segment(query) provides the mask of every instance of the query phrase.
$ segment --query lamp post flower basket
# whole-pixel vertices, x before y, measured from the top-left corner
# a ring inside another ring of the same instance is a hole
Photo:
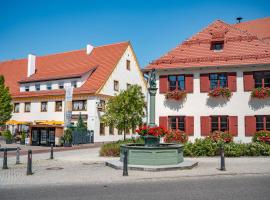
[[[223,88],[217,87],[219,88],[216,88],[210,91],[208,94],[209,97],[217,98],[218,97],[223,97],[228,99],[231,98],[232,94],[231,90],[228,88],[227,87]]]
[[[165,136],[164,141],[167,143],[181,143],[183,144],[187,142],[188,141],[188,137],[186,133],[182,131],[176,130],[171,130],[167,132]]]
[[[165,94],[165,98],[167,99],[182,100],[186,98],[187,94],[188,93],[184,90],[173,90],[175,91],[170,91]]]
[[[260,99],[264,99],[270,97],[270,88],[268,87],[264,87],[262,88],[254,88],[251,93],[251,97]]]
[[[159,145],[160,143],[160,137],[161,137],[165,136],[166,132],[165,129],[159,126],[151,127],[145,125],[136,130],[136,134],[137,132],[143,139],[145,143],[145,146],[150,147],[154,147]]]

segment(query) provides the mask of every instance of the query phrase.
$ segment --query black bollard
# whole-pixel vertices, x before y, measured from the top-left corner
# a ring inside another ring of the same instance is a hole
[[[221,171],[225,171],[226,170],[225,167],[225,160],[224,149],[224,145],[221,145],[220,153],[221,155],[221,165],[220,169]]]
[[[20,149],[21,148],[17,147],[16,156],[16,164],[21,164],[20,161]]]
[[[124,150],[124,154],[123,165],[123,176],[128,176],[128,151],[126,150]]]
[[[50,155],[50,159],[51,159],[55,158],[53,156],[53,144],[51,144],[51,150]]]
[[[2,169],[8,169],[7,162],[7,148],[4,148],[4,154],[3,161],[3,165]]]
[[[32,171],[32,150],[28,150],[28,155],[27,170],[27,175],[32,175],[33,174]]]

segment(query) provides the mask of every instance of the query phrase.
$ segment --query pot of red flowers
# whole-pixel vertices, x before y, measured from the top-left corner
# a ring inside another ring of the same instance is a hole
[[[165,129],[159,126],[152,127],[144,125],[135,131],[144,139],[145,145],[145,146],[150,147],[155,147],[159,145],[160,143],[160,137],[163,137],[166,133]]]
[[[178,100],[176,101],[181,100],[185,99],[187,94],[185,90],[173,90],[175,91],[170,91],[165,94],[165,98],[168,99]]]
[[[232,95],[232,93],[229,88],[225,87],[226,88],[222,88],[218,87],[219,88],[216,88],[210,91],[208,94],[209,97],[217,98],[218,97],[223,97],[229,99]]]
[[[183,144],[187,142],[188,141],[188,137],[186,133],[182,131],[176,130],[171,130],[167,132],[164,138],[164,142],[169,143],[181,143]]]
[[[269,98],[270,96],[270,88],[268,87],[264,87],[262,88],[254,88],[251,93],[251,97],[261,99]]]

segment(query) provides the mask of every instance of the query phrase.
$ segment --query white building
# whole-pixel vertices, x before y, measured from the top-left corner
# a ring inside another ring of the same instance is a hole
[[[157,84],[159,88],[156,97],[156,123],[170,129],[178,129],[186,132],[191,140],[209,135],[214,130],[228,131],[234,135],[237,141],[249,142],[256,131],[261,130],[270,130],[270,97],[262,99],[251,97],[251,91],[255,88],[270,88],[270,18],[265,18],[236,24],[228,24],[218,20],[214,22],[160,58],[154,61],[143,70],[146,74],[155,68],[158,77]],[[228,88],[232,93],[232,97],[228,99],[223,97],[212,98],[207,94],[217,88]],[[187,92],[187,97],[181,100],[176,100],[172,98],[166,98],[172,91]]]
[[[12,120],[19,122],[31,124],[31,138],[34,145],[47,144],[50,137],[54,137],[57,144],[59,137],[63,135],[63,128],[65,105],[65,88],[69,86],[73,86],[72,119],[72,123],[76,123],[80,113],[87,124],[88,130],[94,131],[94,142],[98,142],[118,140],[123,138],[122,132],[112,127],[106,127],[101,123],[100,118],[104,112],[104,104],[107,99],[117,94],[131,85],[137,84],[142,87],[143,92],[146,93],[146,86],[133,50],[130,42],[123,42],[104,46],[94,47],[88,44],[86,49],[43,56],[28,55],[28,59],[13,60],[0,63],[0,74],[4,75],[7,86],[9,86],[14,105],[14,111],[12,115]]]

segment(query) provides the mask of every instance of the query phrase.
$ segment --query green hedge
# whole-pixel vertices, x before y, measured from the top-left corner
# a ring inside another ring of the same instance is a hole
[[[225,152],[225,156],[229,157],[252,156],[270,156],[270,145],[262,142],[240,143],[231,142],[229,143],[225,143],[224,146]],[[219,148],[217,143],[208,138],[196,139],[194,143],[188,142],[184,144],[184,157],[193,157],[212,156],[216,156],[220,155]],[[129,139],[125,141],[119,141],[105,144],[101,146],[100,152],[100,156],[118,157],[120,153],[120,145],[130,143],[143,143],[143,140],[139,139]]]
[[[121,156],[120,155],[120,146],[121,144],[136,143],[143,143],[143,140],[141,138],[135,139],[131,138],[131,139],[124,140],[126,141],[121,140],[114,142],[103,144],[100,150],[100,156],[115,157]]]
[[[230,142],[231,143],[226,143],[224,144],[225,156],[230,157],[251,156],[270,156],[270,145],[265,143],[260,142],[246,143],[247,144],[242,143],[238,143]],[[211,156],[215,156],[219,155],[219,146],[214,142],[208,139],[196,139],[194,143],[189,142],[185,144],[184,149],[184,156],[190,157]]]

